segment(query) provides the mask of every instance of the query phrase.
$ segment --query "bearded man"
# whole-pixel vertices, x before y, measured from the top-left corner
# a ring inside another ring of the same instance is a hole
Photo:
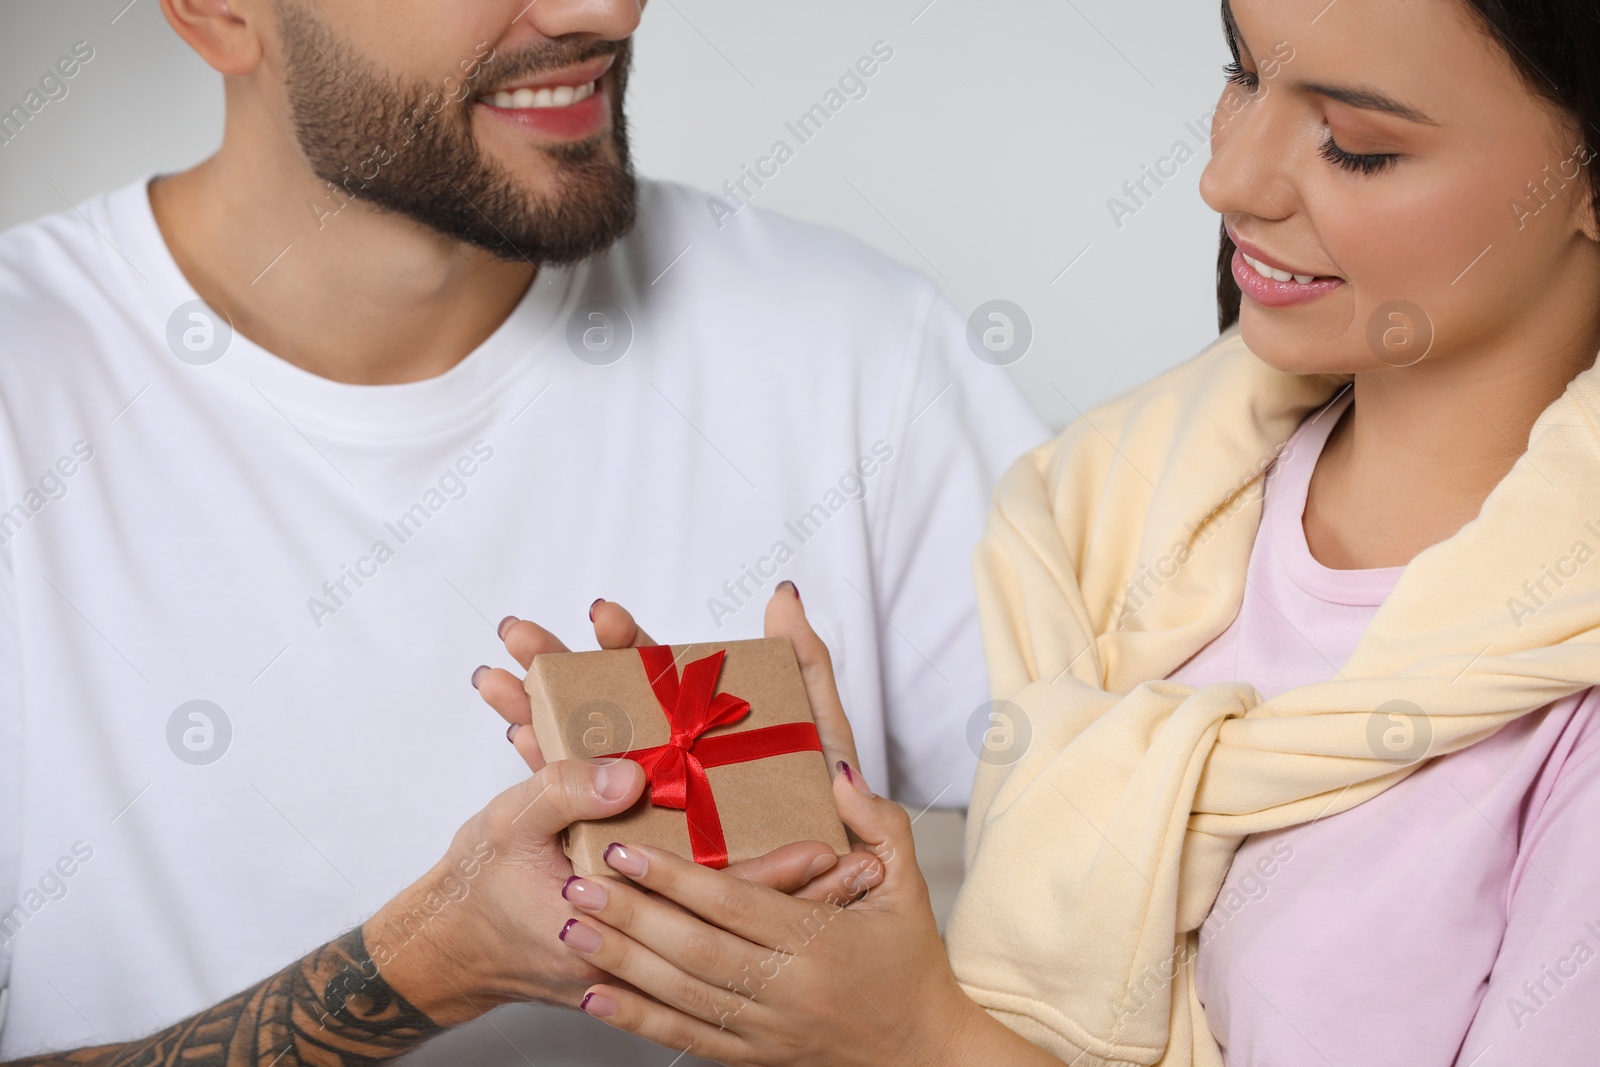
[[[386,1060],[487,1065],[657,1062],[659,1053],[570,1011],[595,973],[557,939],[567,918],[561,828],[628,808],[646,787],[636,764],[543,763],[528,729],[501,741],[471,687],[503,708],[529,658],[555,639],[519,615],[621,646],[643,639],[614,599],[648,611],[656,633],[684,640],[749,638],[802,587],[819,641],[799,649],[803,662],[833,648],[866,777],[908,804],[962,806],[976,757],[965,736],[986,695],[967,560],[994,476],[1045,432],[931,283],[838,235],[633,175],[622,105],[641,0],[161,0],[173,29],[225,78],[227,123],[220,150],[190,171],[153,177],[0,236],[0,978],[5,984],[0,1056],[31,1064],[329,1065]],[[827,858],[790,848],[749,865],[750,878],[799,891]]]

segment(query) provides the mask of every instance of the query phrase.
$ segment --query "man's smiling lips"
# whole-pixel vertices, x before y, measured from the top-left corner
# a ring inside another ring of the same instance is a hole
[[[546,140],[567,141],[583,140],[602,130],[609,120],[610,96],[603,80],[615,62],[615,56],[603,56],[585,63],[543,76],[510,81],[480,95],[475,103],[498,119],[515,125]]]

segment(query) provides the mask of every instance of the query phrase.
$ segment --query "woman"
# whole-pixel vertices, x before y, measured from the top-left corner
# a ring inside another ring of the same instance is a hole
[[[1027,749],[983,764],[973,797],[967,879],[941,946],[901,809],[875,797],[845,759],[834,787],[842,816],[882,863],[852,887],[875,886],[849,907],[820,909],[624,841],[611,865],[660,897],[604,880],[574,880],[565,893],[587,917],[564,940],[620,980],[593,988],[583,1007],[613,1025],[725,1063],[1464,1064],[1589,1062],[1600,1033],[1600,869],[1588,830],[1600,817],[1600,561],[1600,232],[1600,187],[1586,142],[1600,130],[1600,4],[1568,2],[1236,0],[1222,9],[1234,58],[1201,191],[1225,224],[1219,282],[1223,337],[1202,355],[1083,419],[1004,480],[977,565],[995,691],[1031,729]],[[770,612],[818,675],[827,673],[794,594],[782,590]],[[813,699],[838,751],[848,748],[835,696],[814,676]]]

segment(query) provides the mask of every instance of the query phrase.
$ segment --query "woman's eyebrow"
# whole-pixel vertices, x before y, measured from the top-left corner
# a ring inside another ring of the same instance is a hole
[[[1360,109],[1384,112],[1410,121],[1428,125],[1439,125],[1423,112],[1370,87],[1333,85],[1324,83],[1300,81],[1294,86],[1299,91],[1320,95]],[[1231,50],[1237,60],[1242,48],[1248,51],[1234,16],[1231,0],[1222,0],[1221,9],[1224,33]]]
[[[1415,122],[1430,125],[1438,124],[1419,110],[1395,100],[1383,93],[1371,88],[1340,86],[1301,81],[1294,86],[1298,91],[1320,95],[1356,108],[1379,111],[1390,114]]]
[[[1230,0],[1223,0],[1221,5],[1223,25],[1226,40],[1234,57],[1238,58],[1243,41],[1234,18]]]

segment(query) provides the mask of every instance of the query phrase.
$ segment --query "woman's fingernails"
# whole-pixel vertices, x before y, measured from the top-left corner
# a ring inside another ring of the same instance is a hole
[[[603,855],[603,859],[609,866],[630,878],[637,879],[644,877],[648,870],[648,863],[645,857],[637,851],[631,850],[618,843],[611,843]]]
[[[799,591],[795,583],[790,580],[784,580],[778,584],[777,588],[781,589],[786,588],[791,592],[797,601],[802,600]]]
[[[862,776],[851,768],[847,762],[841,760],[836,765],[839,772],[864,796],[872,799],[875,795],[870,789]]]
[[[473,671],[471,678],[471,683],[474,688],[478,689],[483,675],[491,669],[486,665],[481,665]]]
[[[506,629],[511,625],[518,621],[517,617],[513,615],[509,615],[500,622],[497,628],[497,635],[503,642]]]
[[[803,881],[807,883],[836,866],[838,861],[838,857],[831,853],[826,853],[814,859],[803,876]]]
[[[506,733],[506,740],[514,744],[514,739],[517,732],[520,728],[521,724],[513,723],[508,726]]]
[[[612,998],[597,992],[590,992],[585,995],[580,1005],[581,1010],[593,1016],[602,1018],[609,1017],[615,1014],[618,1006]]]
[[[592,881],[574,875],[568,879],[564,885],[562,892],[563,897],[575,906],[588,911],[597,912],[605,906],[608,900],[608,894],[603,884],[597,880]]]
[[[581,923],[578,919],[569,919],[562,929],[559,935],[560,940],[577,951],[588,954],[598,951],[601,946],[601,937],[598,931]]]
[[[605,599],[603,598],[597,598],[591,605],[589,612],[589,620],[593,623],[595,610],[602,604],[605,603]]]

